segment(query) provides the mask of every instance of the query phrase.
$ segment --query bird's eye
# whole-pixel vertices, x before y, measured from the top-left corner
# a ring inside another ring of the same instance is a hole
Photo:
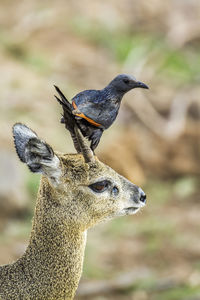
[[[119,190],[115,185],[112,190],[112,191],[115,197],[116,196],[117,196],[119,192]]]
[[[127,79],[125,79],[123,80],[125,84],[129,84],[129,80]]]
[[[97,182],[90,185],[89,184],[89,188],[93,190],[94,192],[101,193],[105,191],[110,186],[110,182],[108,180],[104,180],[104,181]]]

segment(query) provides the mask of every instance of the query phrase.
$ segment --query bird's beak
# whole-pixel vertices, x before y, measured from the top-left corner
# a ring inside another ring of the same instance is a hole
[[[149,89],[149,87],[145,84],[143,82],[137,81],[136,87],[140,88]]]

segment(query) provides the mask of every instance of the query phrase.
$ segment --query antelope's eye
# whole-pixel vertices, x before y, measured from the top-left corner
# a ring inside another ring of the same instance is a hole
[[[109,188],[110,184],[111,183],[107,180],[102,181],[98,182],[97,182],[90,185],[89,184],[89,188],[93,190],[94,192],[101,193],[105,191],[105,190]]]
[[[125,79],[123,80],[125,84],[129,84],[129,80],[127,79]]]

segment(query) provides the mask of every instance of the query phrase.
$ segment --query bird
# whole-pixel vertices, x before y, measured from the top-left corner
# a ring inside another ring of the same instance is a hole
[[[58,102],[62,105],[64,114],[61,119],[61,123],[64,123],[66,127],[70,132],[73,138],[74,133],[73,132],[74,124],[78,126],[84,136],[91,142],[90,147],[94,152],[99,143],[104,130],[108,129],[113,123],[117,117],[123,96],[129,91],[135,88],[149,89],[149,87],[144,83],[138,80],[133,76],[125,74],[118,74],[107,86],[100,90],[85,90],[79,93],[72,98],[71,103],[69,102],[61,91],[57,86],[54,86],[60,97],[55,96]],[[70,126],[69,122],[73,122]]]

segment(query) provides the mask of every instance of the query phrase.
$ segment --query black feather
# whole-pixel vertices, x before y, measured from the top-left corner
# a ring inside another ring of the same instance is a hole
[[[57,86],[54,85],[54,86],[56,90],[59,94],[61,98],[62,99],[58,98],[55,94],[55,97],[59,104],[62,105],[63,110],[63,114],[61,119],[60,122],[64,124],[65,124],[65,128],[70,132],[75,148],[79,154],[81,151],[81,149],[79,145],[78,141],[76,137],[75,130],[74,132],[75,125],[78,125],[72,112],[73,107],[66,98]]]

